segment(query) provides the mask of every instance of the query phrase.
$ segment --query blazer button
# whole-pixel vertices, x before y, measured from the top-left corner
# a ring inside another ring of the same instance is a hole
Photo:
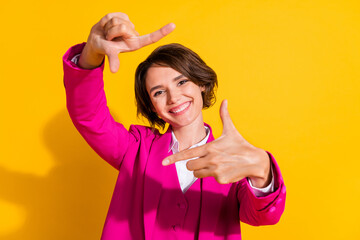
[[[185,207],[187,206],[183,203],[179,203],[177,204],[178,208],[183,209],[187,208]]]
[[[276,206],[280,204],[282,202],[282,198],[279,198],[275,203]]]
[[[274,206],[270,208],[269,211],[271,213],[275,212],[276,208],[276,206],[275,208]]]
[[[181,225],[177,224],[172,226],[174,231],[176,232],[179,231],[180,227],[180,226]]]

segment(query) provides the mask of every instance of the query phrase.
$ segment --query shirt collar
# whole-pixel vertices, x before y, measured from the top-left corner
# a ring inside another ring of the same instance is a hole
[[[171,152],[175,153],[179,152],[179,143],[175,136],[174,132],[171,129],[171,135],[172,137],[171,142],[169,147],[168,152],[173,151]],[[206,131],[206,135],[204,139],[203,139],[199,142],[191,146],[189,149],[192,148],[197,147],[203,145],[207,142],[208,139],[210,134],[210,130],[209,127],[205,126],[204,126]]]

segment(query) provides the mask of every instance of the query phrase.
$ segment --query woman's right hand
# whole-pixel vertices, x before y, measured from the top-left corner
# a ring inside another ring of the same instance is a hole
[[[80,67],[87,69],[92,69],[100,66],[106,54],[108,58],[111,72],[117,72],[120,64],[118,54],[124,52],[134,51],[148,45],[156,42],[170,33],[174,30],[175,24],[171,23],[166,25],[160,29],[147,35],[140,36],[135,29],[134,25],[126,14],[118,12],[119,13],[110,13],[105,16],[97,23],[93,26],[90,33],[86,44],[82,52],[78,63]]]

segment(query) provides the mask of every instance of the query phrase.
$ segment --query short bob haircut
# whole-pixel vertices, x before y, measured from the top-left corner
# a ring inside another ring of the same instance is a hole
[[[157,113],[152,110],[153,108],[149,95],[146,89],[146,76],[148,69],[154,65],[169,67],[177,71],[182,74],[197,85],[205,87],[205,91],[202,92],[203,105],[203,109],[209,108],[211,106],[215,103],[216,99],[214,91],[216,90],[218,83],[216,74],[196,53],[182,45],[177,43],[173,43],[167,45],[161,46],[156,49],[148,56],[146,60],[138,65],[135,75],[135,93],[137,108],[137,116],[142,115],[147,119],[152,127],[158,126],[164,130],[166,122],[157,115]]]

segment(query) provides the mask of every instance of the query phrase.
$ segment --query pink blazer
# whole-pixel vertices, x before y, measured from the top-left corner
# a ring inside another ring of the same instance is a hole
[[[103,70],[104,66],[91,70],[80,69],[70,61],[75,55],[81,53],[84,43],[70,48],[63,57],[64,75],[64,84],[66,89],[67,107],[74,125],[90,146],[105,160],[120,172],[118,177],[103,230],[102,239],[106,240],[121,239],[151,239],[152,232],[157,223],[155,220],[163,182],[163,172],[170,170],[160,164],[162,160],[172,152],[167,152],[171,139],[171,134],[169,129],[164,135],[145,126],[131,125],[128,131],[123,125],[114,121],[108,109],[103,84]],[[213,177],[204,178],[202,186],[202,200],[199,230],[199,239],[241,239],[239,220],[254,226],[274,224],[278,222],[284,210],[286,194],[284,183],[278,166],[273,156],[269,153],[273,166],[275,182],[275,192],[263,197],[256,197],[246,179],[230,184],[218,184]],[[211,132],[208,142],[215,140]],[[174,185],[174,189],[180,187]]]

